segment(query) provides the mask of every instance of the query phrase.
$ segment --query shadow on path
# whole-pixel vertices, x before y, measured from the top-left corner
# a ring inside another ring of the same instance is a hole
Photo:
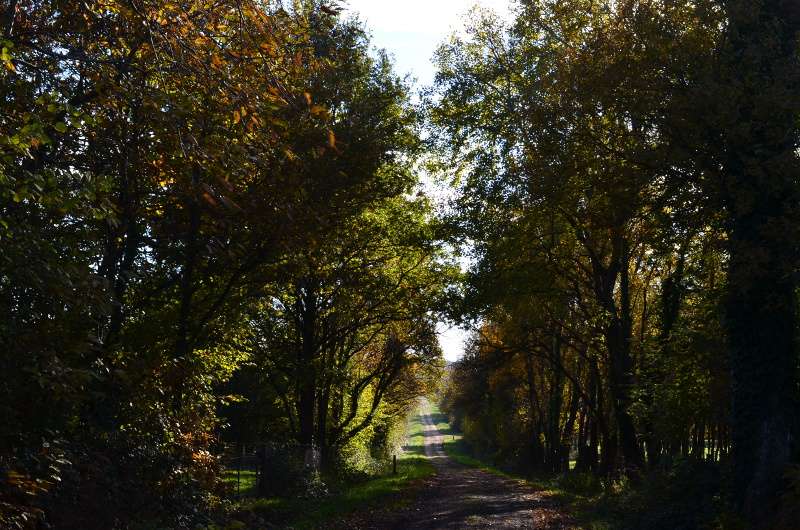
[[[448,458],[443,448],[444,435],[436,427],[436,421],[443,421],[430,413],[427,401],[423,406],[425,454],[436,467],[436,474],[423,485],[414,503],[398,512],[381,514],[371,513],[367,521],[353,522],[348,528],[401,530],[410,529],[450,529],[491,528],[495,529],[528,528],[555,530],[577,528],[573,523],[546,494],[523,483],[464,466]]]

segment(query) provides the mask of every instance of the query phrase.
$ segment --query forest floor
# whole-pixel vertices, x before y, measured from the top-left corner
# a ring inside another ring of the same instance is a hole
[[[451,458],[444,451],[444,436],[437,427],[429,404],[424,402],[420,413],[424,426],[424,451],[437,471],[420,486],[414,500],[402,508],[381,513],[376,511],[349,518],[342,524],[342,528],[363,530],[382,529],[421,529],[486,528],[509,529],[513,528],[560,529],[578,528],[572,519],[563,509],[553,495],[519,480],[465,466]]]

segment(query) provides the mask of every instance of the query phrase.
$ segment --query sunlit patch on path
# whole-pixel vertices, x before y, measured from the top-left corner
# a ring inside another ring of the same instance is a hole
[[[426,403],[423,408],[422,418],[424,423],[425,454],[436,466],[437,472],[422,488],[415,502],[399,512],[390,514],[374,514],[370,520],[353,524],[350,528],[375,529],[412,529],[513,528],[564,529],[577,528],[570,520],[546,494],[523,483],[459,464],[448,457],[443,448],[443,436],[437,429]]]

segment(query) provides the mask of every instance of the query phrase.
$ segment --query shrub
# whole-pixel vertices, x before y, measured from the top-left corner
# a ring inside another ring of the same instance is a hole
[[[620,511],[623,516],[623,528],[629,529],[668,530],[693,530],[711,527],[722,507],[721,492],[721,474],[718,464],[696,459],[687,458],[678,460],[669,470],[656,472],[646,475],[636,487],[626,487],[620,494]]]

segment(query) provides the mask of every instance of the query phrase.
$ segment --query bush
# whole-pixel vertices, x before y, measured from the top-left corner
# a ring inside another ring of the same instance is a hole
[[[261,479],[259,485],[259,494],[266,497],[277,496],[285,496],[301,494],[306,490],[306,470],[304,449],[295,444],[274,442],[264,446],[261,450]]]
[[[568,472],[561,475],[557,478],[557,487],[567,492],[583,496],[591,496],[596,495],[602,492],[603,486],[602,480],[596,475],[590,472]]]
[[[718,464],[696,459],[687,458],[679,460],[666,472],[654,472],[645,476],[635,488],[628,486],[620,494],[620,510],[623,522],[623,528],[634,530],[693,530],[711,527],[722,509],[721,490],[721,474]]]
[[[183,439],[168,443],[155,437],[147,438],[119,434],[88,441],[68,441],[53,439],[36,452],[17,452],[13,459],[0,457],[0,472],[6,480],[0,482],[0,527],[21,529],[44,528],[100,530],[147,528],[191,528],[208,520],[208,511],[218,504],[222,492],[217,461],[205,448],[207,443],[203,440]]]

